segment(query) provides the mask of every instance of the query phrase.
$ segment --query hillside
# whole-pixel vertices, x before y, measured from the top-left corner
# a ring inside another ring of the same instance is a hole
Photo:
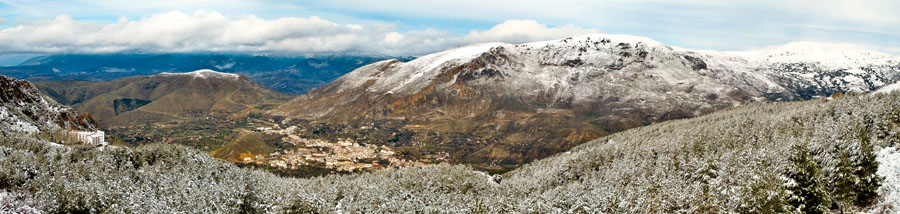
[[[221,147],[211,152],[210,155],[217,158],[234,162],[238,162],[246,158],[251,158],[256,155],[265,155],[277,151],[277,146],[268,144],[271,142],[276,142],[280,140],[281,136],[273,136],[257,133],[245,132],[240,134],[233,140],[226,143]]]
[[[750,52],[722,52],[689,50],[671,47],[643,37],[620,35],[588,35],[559,40],[521,44],[492,43],[468,46],[420,57],[412,61],[385,60],[364,66],[339,78],[327,86],[317,89],[273,110],[268,113],[289,123],[325,122],[346,130],[376,124],[394,124],[378,127],[403,135],[399,142],[373,141],[369,143],[421,148],[426,153],[450,153],[457,162],[513,166],[563,151],[590,140],[624,130],[673,119],[688,118],[747,103],[812,99],[842,93],[864,93],[900,80],[900,61],[897,57],[852,46],[814,43],[796,43]]]
[[[210,54],[195,53],[191,54],[75,54],[53,55],[36,57],[15,66],[0,67],[0,74],[31,81],[70,81],[75,80],[99,82],[134,76],[148,76],[164,72],[181,73],[204,69],[214,69],[221,72],[241,74],[273,90],[288,94],[302,94],[314,88],[319,87],[362,65],[389,58],[389,56],[356,54],[307,56],[277,56],[238,54]]]
[[[846,96],[825,100],[745,105],[695,118],[670,121],[624,131],[580,145],[570,151],[531,163],[501,176],[490,176],[467,167],[445,165],[382,170],[370,173],[302,179],[281,178],[263,172],[239,168],[216,160],[201,152],[174,145],[153,145],[136,148],[108,147],[104,149],[54,146],[42,140],[12,136],[0,137],[0,188],[7,191],[2,196],[17,199],[8,207],[26,209],[34,208],[48,212],[137,212],[239,213],[258,212],[318,213],[403,213],[407,212],[492,213],[700,213],[856,212],[881,213],[898,213],[899,171],[893,167],[900,165],[900,92],[867,96]]]
[[[36,87],[29,82],[0,75],[0,110],[0,133],[11,132],[24,132],[28,133],[49,132],[60,130],[95,130],[97,125],[91,115],[87,113],[82,114],[69,107],[59,104],[50,99],[45,98]]]
[[[207,70],[200,70],[187,73],[163,73],[150,76],[130,77],[104,82],[71,81],[55,82],[36,82],[35,85],[54,99],[64,104],[71,105],[78,110],[91,113],[98,121],[101,127],[107,128],[121,126],[139,125],[184,120],[189,120],[211,116],[234,117],[244,117],[256,109],[286,101],[290,96],[272,91],[244,76]]]

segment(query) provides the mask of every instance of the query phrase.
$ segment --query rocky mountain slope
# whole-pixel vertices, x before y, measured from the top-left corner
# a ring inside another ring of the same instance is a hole
[[[287,100],[289,96],[274,92],[257,83],[245,76],[208,70],[200,70],[186,73],[163,73],[150,76],[130,77],[104,82],[71,81],[53,82],[36,82],[37,87],[53,98],[64,104],[71,105],[78,110],[91,113],[102,127],[122,126],[164,122],[184,119],[199,118],[213,115],[245,117],[251,110]]]
[[[244,75],[278,92],[290,94],[302,94],[314,88],[322,86],[348,72],[363,65],[390,58],[389,56],[352,54],[307,56],[273,56],[259,55],[187,53],[185,54],[77,54],[53,55],[36,57],[15,66],[0,67],[0,74],[31,81],[62,81],[73,80],[96,81],[109,81],[120,78],[136,76],[147,76],[164,72],[177,73],[189,72],[201,69],[214,69],[218,71]]]
[[[80,113],[71,108],[57,103],[51,99],[45,98],[36,87],[27,81],[19,80],[9,77],[0,75],[0,132],[5,132],[9,131],[29,133],[46,132],[60,130],[96,130],[96,123],[88,113]]]
[[[559,40],[521,44],[492,43],[468,46],[421,57],[409,62],[386,60],[364,66],[332,82],[270,112],[272,116],[286,118],[290,121],[324,121],[358,127],[392,121],[403,124],[402,129],[421,136],[439,133],[463,133],[467,138],[451,139],[439,142],[409,140],[408,145],[438,145],[461,149],[453,153],[458,160],[474,163],[520,163],[556,153],[595,138],[631,128],[673,119],[692,117],[751,102],[797,100],[810,99],[840,93],[861,93],[871,91],[900,79],[900,58],[848,45],[797,43],[755,51],[741,52],[696,51],[670,47],[647,38],[621,35],[587,35]]]

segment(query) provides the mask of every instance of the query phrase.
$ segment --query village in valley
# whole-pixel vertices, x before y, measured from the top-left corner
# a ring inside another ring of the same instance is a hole
[[[230,120],[217,116],[206,116],[199,120],[189,120],[164,123],[117,127],[110,128],[107,137],[117,145],[136,147],[153,143],[180,144],[211,153],[214,157],[243,166],[262,168],[277,174],[287,176],[308,177],[334,173],[344,173],[363,172],[392,167],[422,166],[448,162],[452,159],[451,152],[433,148],[419,142],[431,140],[412,136],[409,131],[395,124],[385,124],[375,123],[364,126],[341,126],[308,122],[279,123],[252,115],[241,120]],[[239,153],[221,152],[226,147],[232,147],[230,151]],[[247,141],[241,136],[258,136]],[[436,134],[432,137],[449,137],[445,135]],[[255,151],[251,148],[264,148]]]
[[[251,164],[262,165],[284,169],[298,169],[303,166],[319,164],[330,170],[341,172],[360,172],[373,170],[386,167],[422,166],[427,164],[419,161],[402,159],[395,151],[385,146],[377,146],[370,144],[364,145],[353,140],[340,138],[335,143],[327,140],[305,138],[297,135],[298,127],[292,126],[282,129],[277,125],[272,127],[258,128],[252,131],[268,134],[283,135],[282,141],[292,144],[296,147],[274,152],[267,155],[256,155],[252,157],[243,157],[242,162]],[[440,162],[447,161],[443,157],[434,161]]]

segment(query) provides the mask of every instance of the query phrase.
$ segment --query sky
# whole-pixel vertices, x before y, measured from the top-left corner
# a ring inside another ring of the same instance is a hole
[[[529,0],[509,1],[487,0],[391,0],[369,1],[334,0],[279,1],[263,0],[80,0],[68,1],[46,0],[0,0],[0,62],[37,54],[197,52],[304,54],[317,53],[370,53],[417,56],[475,43],[494,42],[521,43],[565,38],[569,36],[600,33],[644,36],[672,46],[695,49],[730,51],[750,50],[802,41],[855,44],[895,55],[900,52],[900,10],[900,0],[668,0]]]

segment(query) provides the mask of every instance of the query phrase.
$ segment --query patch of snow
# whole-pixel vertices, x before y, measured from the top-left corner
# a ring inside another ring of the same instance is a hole
[[[367,81],[370,80],[377,79],[373,76],[380,72],[379,69],[391,63],[398,62],[391,58],[390,60],[384,60],[365,65],[352,71],[337,79],[335,82],[341,82],[340,91],[346,89],[355,88],[359,87]]]
[[[10,131],[28,133],[30,134],[39,132],[40,131],[38,127],[17,117],[16,115],[9,113],[6,107],[0,107],[0,125],[5,125]]]
[[[378,62],[359,68],[337,80],[342,83],[341,90],[360,86],[369,80],[377,80],[374,84],[367,89],[367,91],[387,94],[394,93],[414,93],[427,85],[429,81],[440,73],[437,69],[443,66],[447,66],[451,63],[463,63],[476,57],[492,48],[504,45],[504,43],[486,43],[466,46],[420,57],[412,61],[401,63],[394,60],[387,60]],[[388,68],[382,68],[389,63],[396,63]]]
[[[229,69],[233,67],[236,63],[237,62],[229,62],[231,63],[227,63],[223,65],[217,65],[213,66],[220,70]]]
[[[864,92],[869,90],[864,89],[866,86],[865,81],[861,78],[857,76],[851,75],[847,75],[849,76],[845,76],[842,78],[846,83],[847,81],[847,86],[848,88],[846,90],[858,93]]]
[[[313,63],[315,62],[308,62],[308,65],[314,68],[319,68],[328,67],[329,65],[329,63],[327,62]]]
[[[14,131],[28,133],[30,134],[39,132],[39,128],[34,125],[30,123],[19,120],[15,121],[16,122],[9,127]]]
[[[8,190],[0,190],[0,213],[14,213],[21,214],[42,213],[39,209],[35,208],[34,205],[35,201],[30,195],[20,192],[8,192]]]
[[[889,93],[895,91],[900,90],[900,82],[896,83],[894,83],[892,84],[886,85],[876,90],[873,94],[880,94]]]
[[[478,44],[466,46],[426,56],[409,62],[409,65],[415,66],[417,65],[428,64],[421,70],[429,71],[434,69],[450,60],[463,60],[474,57],[480,54],[488,51],[492,48],[502,45],[504,43],[487,43],[483,44]]]
[[[203,69],[184,73],[176,73],[164,72],[157,75],[164,76],[191,76],[195,78],[207,79],[211,78],[230,79],[235,80],[239,79],[240,76],[238,74],[226,73],[216,71],[208,69]]]
[[[48,142],[50,141],[47,142],[50,146],[60,148],[66,147],[63,145],[58,143],[52,142]]]
[[[123,73],[134,72],[135,69],[134,68],[128,69],[119,68],[109,67],[103,67],[105,68],[101,68],[103,72],[112,73]]]
[[[414,82],[426,82],[435,76],[439,74],[435,69],[450,61],[463,62],[468,60],[488,51],[492,48],[502,45],[504,43],[486,43],[484,44],[479,44],[466,46],[422,57],[404,64],[402,66],[410,69],[402,69],[407,72],[399,72],[393,77],[400,77],[391,79],[401,80],[396,82],[393,81],[387,82],[387,85],[394,87],[385,93],[389,93],[404,90],[404,87]],[[411,91],[417,91],[417,88]]]
[[[900,213],[900,151],[895,147],[888,147],[880,150],[877,154],[876,160],[880,163],[876,173],[884,178],[882,185],[878,190],[880,198],[878,203],[870,211],[870,213]]]
[[[853,69],[849,69],[844,71],[845,73],[856,74],[866,74],[867,72],[858,68],[851,68]]]

